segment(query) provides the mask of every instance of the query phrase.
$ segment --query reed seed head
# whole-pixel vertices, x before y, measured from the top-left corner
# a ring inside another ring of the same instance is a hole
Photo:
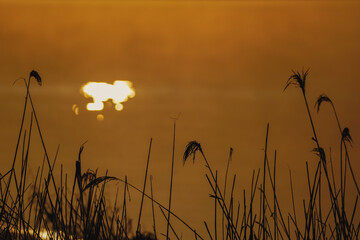
[[[184,165],[186,161],[191,154],[193,157],[193,163],[195,160],[195,155],[197,151],[201,151],[199,152],[203,153],[200,143],[199,143],[196,141],[191,141],[187,144],[183,157],[183,163]]]
[[[315,148],[314,147],[313,152],[320,157],[321,161],[323,161],[326,165],[326,157],[324,149],[321,147],[317,148]]]
[[[98,185],[103,182],[113,181],[114,180],[118,180],[118,178],[109,176],[102,176],[94,179],[85,186],[83,190],[84,191],[89,188],[92,188]]]
[[[97,175],[98,174],[94,171],[89,169],[84,173],[82,174],[81,179],[82,177],[82,181],[85,185],[85,183],[90,182],[96,179]]]
[[[322,94],[318,97],[317,101],[316,101],[314,106],[317,110],[317,112],[319,112],[321,103],[324,102],[330,102],[328,103],[333,104],[330,98],[325,95],[326,94]]]
[[[345,127],[342,132],[342,141],[346,142],[344,141],[346,141],[350,143],[350,145],[351,145],[353,141],[351,136],[349,132],[349,128]]]
[[[30,74],[29,80],[32,76],[33,77],[37,80],[37,82],[41,87],[42,85],[42,81],[40,76],[37,71],[33,70],[32,70]]]
[[[309,71],[309,67],[306,71],[302,70],[302,73],[301,73],[297,71],[292,70],[293,74],[294,75],[291,75],[287,81],[286,85],[284,89],[284,91],[291,85],[295,85],[296,87],[300,87],[303,93],[305,93],[305,87],[306,79]]]

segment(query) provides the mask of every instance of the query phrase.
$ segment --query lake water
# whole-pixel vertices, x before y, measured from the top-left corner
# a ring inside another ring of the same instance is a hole
[[[20,82],[12,86],[13,81],[19,77],[26,77],[33,68],[43,77],[43,87],[32,84],[31,91],[49,154],[54,157],[58,144],[60,148],[57,164],[62,164],[71,176],[75,170],[75,163],[80,145],[87,141],[82,161],[84,169],[98,169],[99,173],[123,178],[127,175],[130,182],[140,187],[143,181],[149,141],[153,138],[149,172],[154,176],[154,196],[166,205],[169,191],[173,130],[173,118],[177,117],[176,132],[173,201],[172,210],[206,237],[203,219],[212,224],[213,199],[209,198],[211,190],[206,181],[204,162],[198,154],[194,166],[190,161],[183,167],[182,158],[186,144],[193,139],[200,142],[212,168],[219,170],[219,178],[223,180],[230,146],[234,151],[229,175],[237,174],[236,197],[242,196],[242,188],[250,189],[252,170],[262,167],[263,162],[266,126],[270,122],[269,149],[270,162],[273,163],[273,151],[277,150],[278,189],[284,209],[289,208],[289,169],[293,170],[293,179],[299,206],[307,190],[304,182],[306,175],[305,161],[312,167],[316,166],[317,158],[311,151],[315,146],[311,139],[312,133],[301,94],[298,88],[283,89],[292,69],[311,68],[306,87],[311,108],[320,93],[326,93],[334,102],[343,126],[348,126],[354,141],[351,155],[353,166],[359,178],[359,156],[360,84],[357,71],[360,61],[360,4],[356,1],[253,1],[177,1],[71,2],[1,2],[0,4],[0,107],[1,111],[0,126],[1,173],[10,168],[18,132],[26,89]],[[103,122],[96,121],[96,113],[86,111],[85,106],[88,101],[79,92],[82,85],[92,80],[111,83],[116,80],[128,80],[132,82],[137,95],[125,103],[122,111],[116,113],[110,103],[105,106]],[[331,149],[333,158],[338,160],[340,139],[336,123],[329,106],[324,106],[318,115],[312,107],[320,141],[328,155]],[[42,159],[39,143],[34,142],[29,173],[34,175]],[[146,201],[143,228],[151,230],[151,205]],[[133,192],[133,219],[137,216],[139,196]],[[79,107],[79,115],[75,115],[72,109],[74,103]],[[184,238],[190,233],[184,230]]]

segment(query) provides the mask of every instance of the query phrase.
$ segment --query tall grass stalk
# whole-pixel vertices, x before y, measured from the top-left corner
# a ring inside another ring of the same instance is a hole
[[[146,166],[144,182],[142,193],[143,193],[142,195],[140,207],[138,221],[137,226],[136,235],[139,235],[140,233],[140,223],[142,210],[144,197],[144,193],[145,193],[147,177],[149,164],[150,159],[151,147],[152,143],[152,139],[151,137],[150,141],[148,154]]]
[[[172,158],[171,167],[170,184],[169,202],[167,221],[166,239],[169,239],[169,234],[170,220],[170,216],[172,196],[173,178],[174,167],[175,149],[175,142],[176,124],[176,120],[174,120],[173,133]]]

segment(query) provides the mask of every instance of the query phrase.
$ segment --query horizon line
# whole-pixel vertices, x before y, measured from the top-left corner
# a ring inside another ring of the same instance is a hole
[[[46,0],[31,0],[33,1],[25,0],[0,0],[0,4],[10,4],[8,5],[22,4],[26,5],[39,4],[49,5],[56,4],[68,4],[72,5],[79,4],[110,4],[133,3],[170,3],[168,4],[175,3],[246,3],[250,4],[255,3],[259,4],[260,3],[266,4],[277,3],[285,3],[289,4],[294,3],[309,3],[307,4],[318,3],[360,3],[360,0],[50,0],[52,1]]]

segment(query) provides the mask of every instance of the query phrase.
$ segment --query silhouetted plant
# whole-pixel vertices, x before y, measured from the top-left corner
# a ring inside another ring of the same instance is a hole
[[[314,106],[317,110],[317,112],[319,112],[321,104],[323,103],[321,102],[329,102],[333,107],[333,104],[329,97],[328,98],[325,94],[321,94],[318,98],[316,102],[315,101],[315,106]]]
[[[351,145],[352,143],[352,139],[350,133],[349,128],[345,127],[343,130],[342,135],[342,141],[347,142]]]
[[[75,162],[73,183],[69,181],[61,166],[60,180],[56,182],[53,174],[58,153],[56,152],[54,159],[49,158],[31,97],[30,90],[30,81],[33,77],[40,86],[43,80],[36,71],[31,71],[28,81],[24,80],[27,90],[18,139],[11,169],[4,174],[0,173],[0,239],[41,239],[41,232],[45,231],[50,239],[68,240],[73,239],[96,240],[112,239],[121,240],[134,240],[138,239],[155,240],[157,235],[155,225],[155,205],[157,205],[166,221],[167,233],[162,235],[168,238],[170,229],[176,239],[181,239],[170,221],[170,216],[184,224],[194,235],[194,239],[204,239],[199,233],[171,210],[171,189],[168,209],[153,197],[152,178],[150,178],[151,196],[145,192],[151,146],[151,139],[149,149],[144,182],[142,190],[125,180],[107,175],[99,176],[97,172],[91,170],[83,171],[81,161],[84,145],[80,146],[78,158]],[[350,162],[347,145],[352,143],[352,138],[348,127],[342,129],[332,100],[322,93],[315,103],[318,113],[323,102],[330,103],[334,111],[341,136],[340,154],[341,170],[341,181],[340,188],[336,190],[331,154],[326,157],[324,150],[319,143],[307,102],[305,87],[309,69],[301,72],[291,71],[293,73],[287,81],[284,90],[290,85],[295,85],[301,89],[307,109],[316,145],[312,151],[320,157],[312,179],[307,161],[306,168],[309,197],[303,200],[305,222],[303,228],[299,223],[295,209],[295,200],[291,172],[290,173],[290,182],[293,213],[288,213],[283,215],[277,194],[275,168],[276,170],[276,150],[274,156],[273,170],[271,170],[268,151],[268,125],[265,142],[262,181],[259,181],[260,169],[253,172],[249,198],[244,189],[242,203],[236,200],[236,174],[233,179],[230,197],[226,199],[227,177],[233,149],[230,150],[226,168],[224,188],[220,188],[218,171],[211,168],[200,143],[192,141],[187,144],[182,160],[184,165],[191,156],[194,163],[196,153],[200,153],[208,171],[205,176],[211,188],[210,198],[214,201],[214,230],[210,229],[205,218],[204,223],[209,239],[218,239],[218,225],[222,226],[222,240],[259,239],[307,239],[359,239],[360,228],[357,205],[360,192]],[[44,154],[42,166],[38,168],[34,182],[29,183],[27,177],[30,144],[34,128],[38,131]],[[129,188],[136,190],[142,196],[136,232],[133,236],[127,210],[127,202],[131,200]],[[105,189],[111,180],[124,183],[124,192],[123,201],[119,204],[116,197],[113,208],[109,208]],[[145,198],[152,202],[153,233],[141,231],[140,224],[143,202]],[[350,169],[358,194],[352,209],[348,205],[346,209],[346,169]],[[330,195],[331,205],[329,209],[324,209],[322,197],[323,188],[322,179],[325,174],[327,186]],[[28,125],[25,119],[28,101],[31,105],[31,113]],[[175,123],[174,126],[172,160],[174,162],[175,142]],[[342,157],[343,146],[345,150],[345,165],[343,170]],[[332,184],[330,184],[329,165],[332,172]],[[16,160],[20,160],[19,169],[15,165]],[[225,219],[224,223],[217,221],[218,217]]]
[[[295,85],[295,86],[300,88],[302,91],[304,95],[305,93],[305,88],[306,80],[309,70],[308,68],[306,71],[302,70],[302,73],[301,73],[297,71],[292,70],[293,74],[294,75],[291,75],[287,81],[286,85],[284,89],[284,91],[291,85]]]
[[[42,85],[42,81],[40,76],[37,71],[33,70],[32,70],[30,74],[30,77],[28,78],[34,77],[37,81],[37,83],[41,86]]]
[[[196,152],[198,151],[202,153],[203,153],[202,150],[200,143],[199,143],[196,141],[191,141],[187,144],[183,157],[183,164],[185,164],[188,158],[191,156],[193,157],[193,162],[195,162],[195,160]]]

